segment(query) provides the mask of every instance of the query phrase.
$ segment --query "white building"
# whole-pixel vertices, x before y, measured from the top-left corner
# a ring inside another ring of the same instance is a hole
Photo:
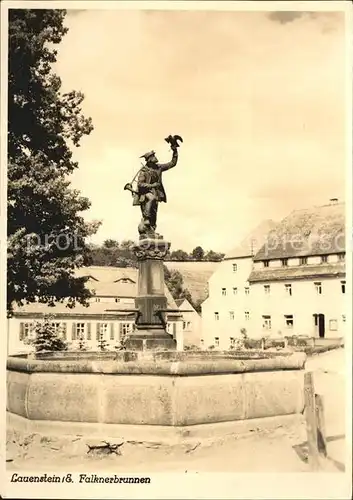
[[[129,333],[134,329],[135,313],[131,310],[135,308],[135,298],[137,291],[137,269],[128,268],[98,267],[81,268],[77,272],[77,276],[90,276],[86,286],[96,294],[91,299],[88,307],[78,304],[73,309],[69,309],[65,303],[58,303],[53,307],[39,303],[32,303],[19,307],[15,307],[13,317],[8,320],[8,355],[26,353],[33,349],[26,341],[31,333],[36,321],[43,319],[47,315],[52,315],[53,323],[62,337],[70,344],[72,348],[77,348],[80,339],[84,340],[88,349],[97,350],[99,338],[104,338],[108,344],[108,349],[114,349],[119,343],[122,335]],[[168,313],[167,318],[168,332],[177,340],[177,350],[183,350],[183,319],[180,313]],[[168,303],[168,308],[176,310],[177,307],[167,287],[164,287]]]
[[[268,233],[276,224],[270,220],[265,220],[258,226],[236,247],[225,256],[223,261],[219,263],[215,271],[209,279],[209,296],[202,304],[202,337],[201,344],[206,348],[212,346],[223,349],[228,349],[234,342],[235,338],[240,337],[242,329],[249,330],[251,319],[252,302],[251,302],[249,278],[253,265],[253,257],[256,252],[263,244]]]
[[[202,334],[205,346],[214,345],[223,349],[229,348],[234,338],[240,336],[242,327],[246,329],[248,336],[252,338],[260,338],[272,335],[278,336],[305,335],[313,337],[330,338],[344,337],[346,326],[345,237],[345,223],[344,204],[334,201],[328,205],[302,210],[296,210],[278,224],[271,228],[261,248],[251,257],[250,252],[243,256],[238,252],[233,252],[221,263],[209,282],[210,295],[202,307]]]
[[[175,299],[175,302],[183,318],[183,346],[195,346],[200,347],[201,335],[201,317],[187,299],[183,298],[184,299]]]

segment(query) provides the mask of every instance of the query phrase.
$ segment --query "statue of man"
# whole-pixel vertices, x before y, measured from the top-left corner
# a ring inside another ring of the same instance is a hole
[[[162,181],[162,173],[176,166],[178,159],[178,152],[177,150],[178,144],[172,142],[171,146],[172,152],[172,158],[170,162],[163,164],[159,163],[154,151],[147,152],[140,157],[144,158],[146,163],[142,168],[138,176],[137,183],[137,192],[133,202],[134,205],[140,205],[142,214],[142,220],[138,228],[140,236],[155,235],[158,206],[160,202],[168,202]]]

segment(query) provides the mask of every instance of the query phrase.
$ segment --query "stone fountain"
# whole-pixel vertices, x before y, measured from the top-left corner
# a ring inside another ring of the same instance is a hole
[[[11,425],[29,432],[94,435],[106,438],[116,436],[133,439],[174,442],[181,440],[237,433],[244,423],[253,428],[270,425],[273,419],[292,417],[301,418],[304,404],[303,388],[305,353],[292,354],[231,352],[227,353],[207,352],[176,352],[176,341],[166,331],[167,300],[164,291],[163,261],[171,245],[156,230],[157,206],[167,198],[162,183],[162,173],[177,164],[180,137],[170,135],[167,139],[173,152],[172,161],[161,165],[153,151],[145,154],[146,165],[139,171],[136,189],[131,182],[124,187],[133,193],[133,204],[141,207],[142,218],[139,228],[139,240],[134,249],[139,262],[138,293],[136,299],[136,330],[127,340],[126,351],[114,353],[50,353],[31,359],[19,356],[9,356],[7,363],[7,411]]]

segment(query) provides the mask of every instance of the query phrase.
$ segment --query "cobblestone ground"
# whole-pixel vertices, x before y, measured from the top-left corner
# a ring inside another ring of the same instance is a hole
[[[121,447],[121,455],[112,454],[106,455],[88,454],[87,440],[81,437],[59,438],[35,434],[24,436],[9,429],[7,433],[7,470],[59,471],[126,472],[219,472],[310,472],[306,459],[306,431],[304,423],[294,426],[279,425],[271,431],[251,432],[245,436],[233,436],[209,445],[197,442],[176,447],[170,447],[156,443],[155,445],[124,443]],[[344,470],[345,454],[345,394],[344,349],[339,349],[311,358],[307,363],[307,369],[314,372],[315,390],[324,396],[326,426],[328,439],[328,451],[327,470],[338,472]]]

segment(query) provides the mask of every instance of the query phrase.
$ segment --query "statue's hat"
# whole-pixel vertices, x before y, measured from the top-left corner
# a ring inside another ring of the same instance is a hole
[[[140,158],[144,158],[146,161],[151,157],[155,155],[155,151],[152,150],[152,151],[146,153],[141,156],[140,157]]]

